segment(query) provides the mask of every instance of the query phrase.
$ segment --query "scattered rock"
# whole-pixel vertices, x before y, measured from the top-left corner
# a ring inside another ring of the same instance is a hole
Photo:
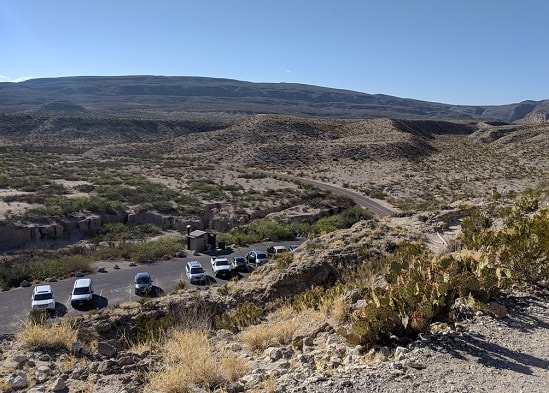
[[[508,314],[507,308],[503,305],[496,302],[490,302],[488,305],[490,311],[492,315],[499,319],[505,318],[509,315]]]
[[[51,390],[54,392],[62,391],[63,390],[67,388],[66,381],[62,378],[57,378],[51,386]]]
[[[282,352],[280,349],[280,348],[273,347],[269,347],[264,351],[265,355],[269,357],[272,362],[274,362],[282,358]]]
[[[103,266],[99,267],[97,269],[98,274],[99,273],[107,273],[107,271],[105,267]]]
[[[25,280],[23,280],[20,284],[21,287],[30,287],[31,285],[31,283],[29,281]]]
[[[22,372],[17,372],[19,373],[13,373],[9,375],[6,378],[4,382],[7,387],[13,389],[18,390],[27,387],[27,378],[26,374]]]
[[[117,352],[117,348],[113,345],[111,343],[105,342],[99,342],[97,349],[97,352],[101,355],[105,356],[106,357],[113,357]]]

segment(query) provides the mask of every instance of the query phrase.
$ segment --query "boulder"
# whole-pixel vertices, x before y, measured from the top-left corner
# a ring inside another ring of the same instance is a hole
[[[97,349],[97,352],[101,355],[102,355],[106,357],[113,357],[117,353],[117,349],[115,346],[108,342],[102,341],[104,342],[99,342]]]
[[[500,319],[504,318],[508,316],[507,308],[501,304],[500,304],[496,302],[490,302],[488,305],[490,312],[495,318]]]

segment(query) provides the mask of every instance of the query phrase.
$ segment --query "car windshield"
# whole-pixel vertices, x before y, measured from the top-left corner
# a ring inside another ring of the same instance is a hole
[[[235,257],[234,260],[237,263],[244,263],[245,261],[243,257]]]
[[[229,265],[228,261],[226,260],[218,260],[214,263],[218,266],[224,266]]]
[[[38,293],[40,294],[35,294],[34,299],[34,300],[38,301],[43,300],[48,300],[53,298],[52,294],[50,293]]]
[[[90,292],[90,288],[88,287],[75,287],[73,293],[74,295],[78,295],[89,294]]]
[[[138,284],[148,284],[150,281],[149,277],[143,276],[141,277],[137,277],[136,282]]]
[[[203,268],[199,267],[195,267],[191,268],[191,274],[199,274],[204,273],[204,272]]]
[[[267,258],[266,254],[262,252],[259,252],[255,255],[257,255],[257,258]]]

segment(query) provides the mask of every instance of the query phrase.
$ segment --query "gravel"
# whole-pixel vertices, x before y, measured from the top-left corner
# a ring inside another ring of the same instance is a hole
[[[354,368],[329,377],[308,378],[308,383],[301,383],[287,390],[298,392],[441,392],[549,392],[549,291],[516,292],[511,295],[499,298],[498,302],[506,307],[509,315],[501,320],[488,315],[476,315],[470,320],[461,322],[444,333],[429,335],[407,346],[408,352],[401,349],[392,353],[386,360],[374,366],[364,366],[358,370]]]

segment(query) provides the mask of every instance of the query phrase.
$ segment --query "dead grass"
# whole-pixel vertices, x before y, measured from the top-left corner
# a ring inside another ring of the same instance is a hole
[[[312,320],[319,320],[326,317],[318,311],[306,309],[298,313],[289,306],[285,306],[272,313],[269,317],[267,322],[262,324],[251,326],[239,333],[239,337],[254,351],[260,351],[274,345],[285,345],[290,344],[294,333],[298,327]]]
[[[209,343],[206,331],[188,330],[186,331],[173,331],[170,337],[163,346],[161,351],[165,361],[165,368],[159,372],[154,372],[149,375],[149,382],[145,388],[146,392],[185,393],[190,391],[192,384],[207,389],[212,389],[238,379],[249,369],[246,362],[238,357],[223,350],[218,350]]]
[[[55,323],[39,323],[27,322],[17,334],[17,340],[31,347],[47,349],[60,348],[65,348],[70,349],[72,343],[77,341],[77,331],[72,320],[67,318]]]
[[[349,315],[350,305],[345,302],[344,298],[339,297],[334,300],[326,301],[321,303],[319,307],[320,311],[322,311],[328,317],[330,317],[341,323],[346,320]]]

